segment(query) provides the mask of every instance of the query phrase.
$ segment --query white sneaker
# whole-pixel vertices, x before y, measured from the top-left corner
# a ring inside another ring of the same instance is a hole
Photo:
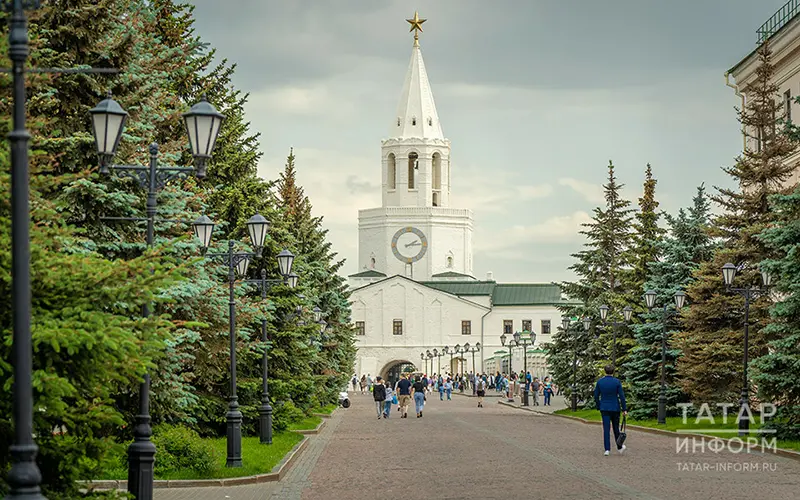
[[[608,456],[610,455],[610,451],[606,450],[604,453],[604,456]]]
[[[625,451],[626,447],[627,446],[623,444],[621,448],[618,449],[618,452],[621,454]]]

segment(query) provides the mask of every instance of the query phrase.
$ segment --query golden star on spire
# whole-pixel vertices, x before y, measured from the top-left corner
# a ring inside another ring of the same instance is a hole
[[[415,39],[414,45],[417,46],[419,45],[419,35],[418,37],[419,32],[423,32],[422,25],[427,19],[420,19],[417,11],[416,10],[413,19],[407,19],[407,22],[411,24],[410,32],[413,31],[414,33],[414,41]]]

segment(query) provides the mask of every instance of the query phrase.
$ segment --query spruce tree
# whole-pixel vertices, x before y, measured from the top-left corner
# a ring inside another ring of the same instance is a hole
[[[771,203],[778,217],[776,225],[764,231],[761,236],[762,241],[776,254],[774,259],[761,263],[774,277],[776,302],[771,309],[772,322],[767,328],[767,335],[772,338],[767,353],[752,363],[753,373],[752,378],[758,388],[758,396],[761,401],[778,404],[777,414],[770,420],[770,426],[776,429],[778,439],[800,440],[800,353],[800,188],[790,194],[773,196]]]
[[[759,62],[756,80],[749,89],[746,107],[738,111],[738,117],[748,141],[746,147],[733,166],[722,169],[738,184],[736,188],[717,188],[718,192],[712,198],[722,209],[722,213],[713,219],[708,233],[722,242],[711,259],[701,265],[695,273],[695,281],[686,289],[691,308],[683,317],[683,331],[677,335],[677,344],[683,353],[678,360],[678,377],[684,390],[694,402],[737,402],[741,390],[743,337],[744,301],[741,296],[727,292],[722,279],[722,266],[728,262],[743,266],[736,278],[736,288],[760,284],[760,262],[775,255],[775,250],[768,247],[757,237],[763,230],[776,223],[778,218],[769,204],[770,195],[790,193],[790,188],[785,185],[794,168],[785,160],[796,152],[797,146],[779,125],[783,112],[774,75],[770,49],[765,42],[758,50]],[[769,324],[769,297],[763,297],[750,302],[749,359],[755,360],[767,353],[770,331],[763,328]]]
[[[713,245],[707,231],[709,221],[710,205],[704,186],[699,186],[692,206],[687,209],[680,209],[677,216],[665,215],[670,234],[658,242],[653,250],[660,258],[647,264],[648,276],[643,288],[657,292],[656,307],[652,312],[645,312],[642,316],[643,323],[634,326],[636,344],[625,367],[626,378],[630,385],[629,394],[631,414],[636,419],[655,418],[660,387],[662,336],[666,336],[667,346],[665,369],[667,407],[668,415],[675,412],[677,403],[686,401],[686,397],[675,383],[675,363],[681,352],[670,344],[680,318],[674,316],[664,325],[663,306],[667,305],[669,310],[674,311],[674,294],[691,282],[693,272],[703,262],[709,259],[713,251]]]
[[[600,366],[607,363],[610,358],[612,333],[611,328],[601,329],[597,325],[599,305],[607,304],[614,313],[608,320],[621,320],[621,312],[628,302],[627,293],[622,286],[630,272],[630,250],[632,243],[632,211],[629,201],[622,198],[620,194],[623,185],[618,183],[613,163],[609,161],[607,182],[604,186],[605,206],[594,208],[592,222],[583,224],[584,229],[579,232],[587,238],[584,249],[572,255],[578,261],[569,267],[578,277],[578,281],[561,283],[562,289],[569,299],[583,305],[561,307],[565,315],[579,319],[585,316],[595,318],[592,334],[583,339],[579,348],[582,353],[579,380],[580,397],[589,401],[593,382],[600,371]],[[572,380],[572,341],[560,330],[554,336],[553,343],[550,347],[549,359],[554,368],[554,375],[558,381]],[[624,338],[625,332],[618,331],[618,342]],[[597,341],[592,336],[600,337]]]

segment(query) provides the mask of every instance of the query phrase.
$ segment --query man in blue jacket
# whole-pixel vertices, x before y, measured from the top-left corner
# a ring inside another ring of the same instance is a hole
[[[627,416],[627,410],[624,392],[620,380],[613,376],[614,368],[611,364],[604,367],[606,375],[598,380],[594,392],[594,398],[597,408],[601,411],[603,429],[605,456],[610,455],[610,427],[613,426],[615,442],[619,435],[620,410]],[[617,449],[621,453],[627,448],[624,444]]]

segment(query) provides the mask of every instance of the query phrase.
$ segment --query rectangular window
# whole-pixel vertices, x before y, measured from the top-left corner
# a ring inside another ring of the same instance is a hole
[[[503,332],[506,334],[513,334],[513,320],[503,320]]]
[[[791,90],[787,89],[784,94],[785,119],[788,123],[792,121],[791,114],[792,101],[791,94]]]
[[[541,320],[541,334],[550,334],[551,332],[551,327],[550,320]]]
[[[528,332],[532,331],[532,320],[522,320],[522,330],[524,331],[528,331]]]
[[[467,320],[463,320],[461,326],[462,331],[462,335],[471,335],[471,321]]]
[[[361,336],[365,335],[365,322],[363,321],[356,321],[355,323],[356,331],[356,335],[360,335]]]
[[[403,320],[399,320],[395,319],[397,320],[393,320],[393,335],[402,335],[403,333]]]

